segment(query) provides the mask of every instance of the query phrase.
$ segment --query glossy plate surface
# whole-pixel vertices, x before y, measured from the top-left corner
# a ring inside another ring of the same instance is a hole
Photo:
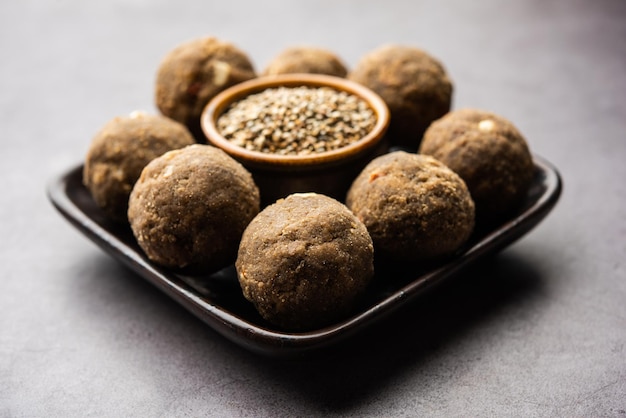
[[[48,195],[52,203],[68,221],[105,251],[160,289],[223,336],[250,350],[264,354],[281,356],[307,352],[329,347],[347,339],[407,304],[415,301],[426,289],[451,277],[473,262],[501,250],[534,228],[553,208],[560,196],[562,184],[558,170],[544,159],[534,156],[535,175],[525,203],[507,220],[495,227],[476,232],[470,241],[457,256],[437,265],[425,269],[414,265],[377,266],[374,282],[363,301],[348,319],[330,326],[309,332],[292,333],[276,329],[262,319],[244,298],[238,284],[234,267],[230,267],[208,277],[182,275],[155,265],[146,258],[136,243],[129,227],[110,222],[95,204],[82,183],[82,166],[76,166],[51,181],[48,187]]]

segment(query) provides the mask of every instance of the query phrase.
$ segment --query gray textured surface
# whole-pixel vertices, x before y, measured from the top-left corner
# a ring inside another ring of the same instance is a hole
[[[626,5],[625,1],[539,0],[521,2],[467,1],[175,2],[134,0],[97,2],[4,0],[0,5],[0,114],[1,150],[0,253],[0,416],[20,417],[57,416],[626,416],[626,170]],[[487,264],[481,265],[340,351],[321,358],[285,362],[258,357],[230,344],[134,274],[124,269],[70,227],[45,200],[46,181],[83,158],[92,135],[110,118],[137,109],[153,110],[153,76],[162,55],[181,41],[209,33],[233,42],[249,53],[259,69],[284,47],[301,43],[332,48],[352,66],[362,54],[386,42],[396,42],[423,47],[444,62],[456,84],[455,105],[487,108],[511,119],[527,137],[533,150],[559,167],[566,185],[558,207],[537,229]]]

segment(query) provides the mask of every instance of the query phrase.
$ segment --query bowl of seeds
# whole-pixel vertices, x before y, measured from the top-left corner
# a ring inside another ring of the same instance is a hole
[[[201,117],[202,129],[209,143],[220,148],[237,160],[251,172],[261,192],[261,199],[265,205],[295,192],[317,192],[342,200],[352,182],[368,162],[386,151],[385,133],[389,123],[389,111],[384,101],[374,92],[362,85],[339,77],[315,74],[285,74],[257,78],[237,84],[215,96],[206,106]]]

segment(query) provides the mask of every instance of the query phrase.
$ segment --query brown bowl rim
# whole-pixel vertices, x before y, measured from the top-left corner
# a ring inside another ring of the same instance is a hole
[[[383,138],[389,124],[390,112],[384,100],[377,94],[365,86],[347,79],[334,76],[317,74],[284,74],[280,75],[263,76],[239,83],[218,93],[204,108],[201,117],[201,127],[209,143],[222,149],[234,158],[261,168],[282,167],[306,167],[325,166],[339,162],[352,160],[376,147]],[[354,143],[338,149],[310,155],[281,155],[248,150],[232,143],[220,134],[216,125],[216,121],[230,104],[247,96],[267,89],[281,86],[289,87],[308,86],[322,87],[326,86],[353,94],[366,101],[376,115],[376,124],[369,133]]]

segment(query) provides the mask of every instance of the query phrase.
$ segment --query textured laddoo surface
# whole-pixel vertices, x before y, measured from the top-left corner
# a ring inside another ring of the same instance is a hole
[[[265,75],[273,75],[293,73],[308,73],[330,75],[338,77],[345,77],[348,71],[346,66],[340,58],[334,53],[328,50],[321,48],[309,46],[295,46],[286,49],[273,58],[268,64],[262,73]]]
[[[252,302],[263,318],[285,329],[302,330],[319,327],[341,318],[348,313],[373,277],[373,244],[365,227],[342,203],[323,195],[312,193],[290,195],[265,208],[250,224],[243,235],[236,264],[239,280],[245,297]]]
[[[365,225],[370,233],[376,252],[385,258],[402,261],[420,261],[433,260],[453,254],[467,241],[474,227],[474,204],[467,188],[462,179],[442,163],[432,157],[397,151],[374,159],[354,181],[347,195],[346,204]]]
[[[130,195],[128,215],[133,234],[148,258],[160,265],[178,268],[191,267],[208,271],[214,271],[234,262],[242,233],[248,224],[259,211],[259,192],[249,172],[242,166],[222,151],[209,145],[197,144],[169,152],[154,160],[146,166]]]
[[[391,144],[417,149],[423,133],[432,122],[447,113],[450,109],[452,99],[453,85],[442,63],[428,53],[420,49],[408,46],[390,44],[378,48],[364,55],[348,75],[348,78],[364,85],[380,95],[389,108],[391,119],[387,135]]]
[[[213,37],[204,37],[185,42],[176,47],[165,56],[158,69],[156,79],[156,105],[163,114],[184,124],[195,134],[199,132],[201,113],[208,102],[220,92],[233,85],[256,77],[253,65],[247,54],[232,44]]]
[[[126,222],[129,195],[142,170],[150,161],[168,151],[195,143],[193,136],[183,125],[163,116],[135,112],[129,116],[117,117],[109,121],[93,138],[86,156],[83,171],[83,182],[97,204],[112,220]]]
[[[477,216],[482,221],[496,221],[518,206],[526,195],[533,177],[534,165],[526,140],[515,126],[505,118],[487,111],[475,109],[461,109],[451,112],[432,124],[425,134],[419,151],[423,154],[431,155],[444,163],[464,179],[476,205]]]

